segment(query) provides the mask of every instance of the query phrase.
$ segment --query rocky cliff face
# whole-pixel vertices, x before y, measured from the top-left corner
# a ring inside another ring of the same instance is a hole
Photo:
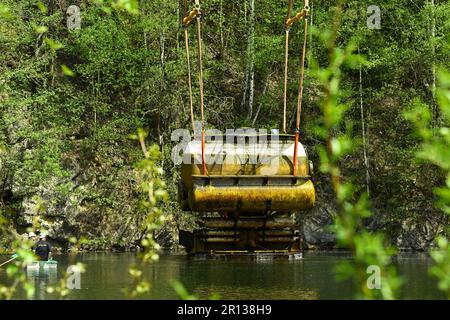
[[[142,221],[143,214],[139,208],[138,196],[135,192],[133,168],[127,164],[125,158],[111,153],[106,149],[102,157],[97,156],[91,159],[67,154],[64,158],[61,169],[64,174],[58,176],[52,175],[40,180],[33,186],[29,185],[25,172],[19,170],[7,176],[4,190],[8,190],[9,197],[3,200],[4,211],[18,232],[23,233],[27,228],[32,226],[47,233],[49,238],[54,244],[63,248],[70,246],[70,240],[74,238],[79,240],[83,238],[88,240],[81,246],[88,250],[101,250],[115,248],[126,250],[135,247],[142,234]]]
[[[426,250],[434,245],[434,239],[439,235],[444,233],[445,231],[444,225],[442,219],[429,219],[426,218],[421,221],[419,221],[412,219],[405,220],[400,226],[399,230],[393,235],[393,241],[395,246],[400,249],[406,250],[410,249],[415,250]]]
[[[374,231],[381,230],[385,233],[389,242],[394,246],[400,250],[426,250],[434,246],[434,239],[445,232],[445,225],[448,225],[448,218],[444,214],[428,213],[424,213],[421,218],[410,218],[406,219],[400,223],[392,221],[390,217],[392,213],[386,212],[384,213],[375,209],[373,217],[366,222],[366,228]],[[335,236],[330,230],[334,217],[337,213],[337,209],[333,202],[332,196],[321,188],[318,188],[317,193],[316,205],[311,211],[299,213],[297,217],[298,228],[303,236],[307,247],[311,249],[328,249],[336,247],[336,240]]]
[[[307,248],[312,249],[329,249],[334,247],[336,239],[334,234],[329,230],[333,222],[333,218],[337,212],[336,207],[333,203],[332,199],[327,199],[323,191],[319,189],[316,196],[316,206],[312,209],[306,212],[302,212],[297,215],[297,227],[303,236]]]

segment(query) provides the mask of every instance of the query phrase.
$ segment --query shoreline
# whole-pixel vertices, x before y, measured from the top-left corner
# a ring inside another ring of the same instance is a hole
[[[123,253],[134,253],[138,254],[142,251],[140,250],[133,249],[129,250],[105,249],[103,250],[79,250],[75,251],[58,249],[52,252],[54,255],[73,254],[106,253],[112,254]],[[308,248],[302,252],[319,252],[323,253],[330,252],[340,252],[344,253],[346,252],[350,253],[349,249],[341,248]],[[403,253],[412,254],[416,253],[429,254],[433,248],[429,248],[426,250],[421,250],[406,248],[395,248],[398,250],[394,257],[400,254],[405,254]],[[164,249],[164,248],[158,252],[161,255],[182,255],[189,256],[183,249]],[[15,253],[10,250],[6,250],[0,249],[0,256],[9,256]]]

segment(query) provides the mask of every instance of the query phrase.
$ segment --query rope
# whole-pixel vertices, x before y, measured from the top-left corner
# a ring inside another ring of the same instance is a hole
[[[302,108],[303,88],[304,73],[305,67],[305,63],[306,47],[307,41],[308,21],[307,16],[305,16],[304,23],[304,37],[302,54],[301,59],[301,68],[300,73],[299,88],[297,106],[297,115],[296,122],[295,141],[294,149],[293,168],[293,175],[295,176],[297,173],[297,168],[298,162],[297,164],[298,143],[299,137],[300,121],[300,117]],[[309,1],[305,1],[305,5]]]
[[[299,134],[303,92],[303,87],[305,63],[306,47],[307,42],[308,20],[307,18],[309,9],[309,0],[304,0],[304,8],[293,17],[291,17],[291,13],[293,4],[293,0],[289,0],[288,12],[285,24],[286,31],[285,40],[285,62],[284,85],[284,99],[283,122],[283,130],[286,134],[286,121],[287,99],[287,90],[288,68],[289,29],[293,24],[303,18],[304,18],[304,38],[301,59],[301,64],[299,84],[297,106],[297,108],[295,138],[293,161],[293,175],[296,176],[298,163],[297,164]]]
[[[202,132],[201,133],[201,141],[202,163],[202,175],[206,175],[205,149],[205,139],[204,116],[204,88],[203,81],[202,58],[202,44],[201,29],[200,6],[200,0],[195,0],[195,5],[198,11],[197,20],[197,43],[199,70],[200,99],[201,121]]]

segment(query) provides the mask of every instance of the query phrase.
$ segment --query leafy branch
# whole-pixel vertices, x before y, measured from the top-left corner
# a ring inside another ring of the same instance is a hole
[[[325,141],[325,145],[317,146],[321,162],[320,171],[330,176],[338,207],[338,214],[335,219],[333,228],[336,234],[338,244],[352,252],[354,259],[354,263],[341,263],[336,270],[338,279],[352,279],[356,287],[358,298],[372,298],[394,299],[396,291],[399,287],[401,282],[397,275],[391,260],[394,250],[385,246],[384,234],[370,232],[364,228],[364,220],[372,215],[367,194],[357,195],[358,191],[351,181],[344,179],[340,167],[340,161],[355,150],[358,143],[351,133],[352,124],[344,120],[345,112],[350,109],[350,105],[344,102],[341,86],[341,70],[344,65],[354,67],[362,63],[362,57],[353,53],[357,47],[351,42],[343,49],[336,44],[341,21],[342,11],[342,5],[338,4],[335,8],[332,29],[319,34],[328,51],[328,67],[320,67],[317,62],[312,61],[312,73],[321,87],[324,94],[320,106],[322,114],[321,125],[315,128],[315,131],[320,138]],[[368,283],[368,271],[371,266],[379,267],[381,287],[370,287]],[[345,127],[344,133],[340,133],[342,127]]]
[[[429,107],[418,100],[415,101],[413,108],[405,113],[405,117],[415,125],[416,133],[421,139],[422,143],[417,153],[417,157],[422,160],[433,164],[442,170],[446,176],[445,185],[434,189],[434,192],[437,197],[437,206],[448,216],[450,216],[450,130],[449,126],[450,116],[450,73],[445,70],[441,70],[439,74],[439,86],[436,92],[440,113],[442,126],[438,128],[431,126],[432,116]],[[429,252],[435,264],[430,270],[430,274],[438,279],[438,286],[440,290],[444,291],[450,300],[450,245],[446,236],[442,235],[436,238],[437,248]]]
[[[133,265],[129,268],[129,272],[133,279],[133,289],[125,291],[128,296],[133,298],[146,293],[150,290],[150,284],[145,278],[143,271],[148,262],[159,260],[158,250],[161,248],[154,238],[154,233],[159,230],[167,218],[160,208],[160,204],[168,198],[165,183],[162,178],[163,170],[158,164],[161,158],[161,154],[157,145],[153,145],[148,149],[145,142],[147,134],[143,129],[138,129],[137,134],[130,137],[139,142],[144,158],[137,163],[136,168],[136,175],[139,192],[143,195],[141,202],[141,208],[144,214],[143,219],[143,236],[140,243],[143,249],[139,256],[140,260],[139,264]]]

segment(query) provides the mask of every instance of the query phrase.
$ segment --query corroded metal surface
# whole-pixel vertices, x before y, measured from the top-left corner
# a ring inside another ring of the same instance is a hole
[[[215,159],[207,164],[207,174],[202,173],[200,144],[196,141],[189,142],[184,151],[183,158],[186,162],[182,166],[179,188],[179,202],[184,210],[199,212],[219,212],[223,217],[203,218],[200,222],[201,228],[192,232],[180,232],[180,243],[185,246],[190,253],[204,253],[241,251],[252,253],[274,251],[301,252],[301,238],[295,230],[292,212],[313,208],[315,201],[315,188],[310,176],[310,169],[307,155],[302,145],[298,144],[297,173],[293,175],[293,158],[294,142],[292,137],[284,137],[284,140],[275,142],[276,148],[260,149],[257,155],[253,154],[251,148],[239,146],[233,148],[233,144],[210,142],[206,144],[205,153],[207,159]]]
[[[264,212],[268,210],[289,212],[287,211],[308,209],[314,206],[315,196],[315,190],[312,182],[309,180],[302,184],[293,186],[226,186],[222,187],[206,186],[194,186],[189,195],[189,204],[192,211],[203,212],[211,211],[226,212],[244,211],[247,212]]]
[[[285,218],[278,218],[274,219],[270,218],[269,219],[257,218],[248,218],[235,220],[231,219],[213,218],[203,218],[202,224],[207,228],[254,228],[256,229],[265,227],[268,228],[279,228],[294,227],[294,221],[290,216]]]
[[[280,217],[265,217],[213,218],[204,218],[201,224],[203,228],[190,232],[181,231],[180,236],[180,243],[186,247],[188,252],[195,253],[199,253],[223,251],[231,250],[232,251],[261,252],[281,250],[288,252],[300,252],[302,247],[300,234],[295,230],[293,215],[284,215]]]
[[[224,141],[206,143],[206,158],[210,160],[207,166],[207,174],[203,176],[199,157],[201,152],[200,145],[197,141],[190,142],[184,150],[181,174],[180,195],[179,200],[184,210],[189,210],[199,212],[232,212],[236,211],[263,212],[268,210],[289,212],[308,209],[314,206],[315,198],[314,186],[310,178],[308,158],[303,145],[298,144],[298,169],[296,175],[292,175],[293,169],[293,159],[294,141],[285,138],[285,140],[272,141],[265,147],[255,146],[251,144],[237,145],[237,140],[232,143]]]

